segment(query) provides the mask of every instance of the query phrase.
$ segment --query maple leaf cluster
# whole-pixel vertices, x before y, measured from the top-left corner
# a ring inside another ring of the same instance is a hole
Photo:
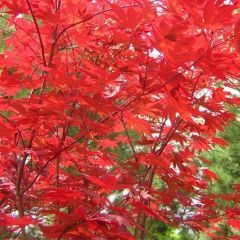
[[[152,218],[173,226],[186,226],[194,230],[204,231],[215,239],[214,231],[220,221],[228,221],[233,228],[240,229],[238,193],[226,196],[215,196],[207,191],[210,182],[218,179],[216,174],[203,166],[205,159],[195,160],[201,151],[210,149],[213,144],[226,145],[225,141],[214,136],[234,117],[226,108],[227,104],[238,105],[240,101],[228,90],[237,87],[239,77],[240,17],[236,10],[240,7],[238,1],[210,0],[117,1],[43,0],[0,0],[1,16],[8,23],[1,33],[10,32],[5,40],[6,48],[0,56],[1,75],[0,80],[0,202],[0,227],[14,236],[20,235],[22,239],[27,239],[31,229],[38,229],[37,236],[44,236],[48,239],[144,239],[147,233],[145,228],[147,219]],[[221,210],[222,218],[217,210],[217,197],[233,201],[235,207]],[[121,149],[128,155],[121,154]]]

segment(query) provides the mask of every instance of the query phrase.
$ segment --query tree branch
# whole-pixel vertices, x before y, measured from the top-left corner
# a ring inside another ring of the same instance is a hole
[[[43,62],[44,66],[47,66],[47,64],[45,56],[44,44],[43,43],[40,31],[35,15],[32,9],[31,4],[29,0],[26,0],[27,4],[33,19],[35,25],[35,29],[36,28],[39,40],[42,54]]]

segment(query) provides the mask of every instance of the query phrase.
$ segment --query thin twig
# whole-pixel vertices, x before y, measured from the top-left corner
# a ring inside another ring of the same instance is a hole
[[[27,4],[33,19],[37,32],[41,48],[42,55],[44,66],[47,66],[46,58],[45,57],[45,53],[44,46],[40,31],[35,15],[32,8],[31,4],[29,0],[26,0]]]

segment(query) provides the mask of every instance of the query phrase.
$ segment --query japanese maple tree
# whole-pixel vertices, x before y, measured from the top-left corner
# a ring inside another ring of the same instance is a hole
[[[236,87],[240,72],[240,17],[237,11],[239,3],[233,0],[152,0],[105,1],[55,0],[0,0],[1,18],[5,19],[6,25],[2,30],[6,47],[0,58],[0,112],[0,198],[1,202],[0,227],[7,237],[25,239],[33,237],[52,239],[144,239],[147,234],[147,221],[152,218],[175,227],[183,226],[204,232],[210,236],[219,238],[214,232],[222,221],[226,221],[237,230],[240,228],[238,187],[236,193],[226,196],[209,194],[207,190],[210,182],[218,179],[217,175],[202,164],[208,161],[197,157],[201,151],[210,149],[212,144],[227,145],[223,139],[216,137],[216,131],[221,130],[235,116],[226,109],[226,104],[236,105],[240,102],[229,90]],[[216,198],[230,199],[234,204],[226,209],[218,209]]]

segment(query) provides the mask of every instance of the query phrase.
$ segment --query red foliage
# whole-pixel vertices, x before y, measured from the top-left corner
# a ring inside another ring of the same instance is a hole
[[[210,148],[212,143],[226,145],[225,141],[215,137],[216,130],[221,130],[234,117],[225,109],[225,104],[239,104],[239,100],[226,91],[226,87],[234,88],[239,76],[239,17],[235,10],[239,7],[236,1],[213,0],[114,1],[46,0],[0,0],[2,11],[8,12],[8,27],[2,31],[14,30],[6,40],[7,48],[1,56],[0,65],[3,69],[0,78],[0,108],[1,112],[0,133],[0,189],[1,207],[0,226],[15,234],[20,227],[22,239],[27,239],[25,224],[31,229],[35,224],[48,239],[103,239],[144,239],[146,219],[151,218],[176,226],[183,225],[207,232],[207,226],[222,220],[214,209],[215,197],[207,194],[208,181],[217,180],[216,174],[207,169],[202,170],[194,159],[197,153]],[[117,155],[115,150],[125,144],[131,154],[126,160]],[[239,229],[238,217],[229,210],[230,225]],[[179,213],[173,210],[174,203],[178,203],[181,209],[190,209]],[[139,137],[138,141],[130,134],[133,130]],[[163,184],[162,188],[153,182],[158,180]],[[131,235],[129,226],[135,231]],[[118,197],[118,201],[111,200]]]

